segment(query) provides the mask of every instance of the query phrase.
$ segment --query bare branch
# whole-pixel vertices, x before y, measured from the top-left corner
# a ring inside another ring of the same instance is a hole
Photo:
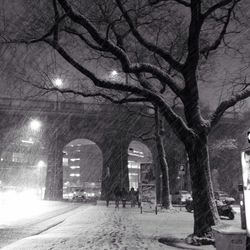
[[[179,116],[167,105],[162,96],[155,93],[150,90],[146,89],[142,89],[135,86],[121,84],[116,82],[112,82],[98,79],[95,74],[90,71],[81,65],[76,61],[61,47],[57,44],[53,43],[52,41],[46,40],[47,43],[55,49],[56,49],[59,54],[74,67],[84,75],[88,77],[97,87],[116,90],[124,92],[130,92],[136,95],[141,96],[145,98],[152,103],[156,103],[160,108],[162,113],[166,118],[169,124],[173,129],[176,134],[181,140],[185,141],[189,137],[194,135],[192,129],[188,128],[183,119]]]
[[[181,4],[186,7],[190,7],[190,3],[184,0],[173,0],[176,2]],[[167,2],[167,0],[149,0],[150,5],[154,5],[162,2]]]
[[[75,60],[58,44],[56,44],[49,40],[45,41],[51,46],[68,62],[80,72],[84,75],[88,77],[97,87],[101,87],[107,89],[111,89],[123,91],[128,92],[132,92],[139,95],[145,95],[145,91],[135,86],[133,86],[121,84],[117,82],[113,82],[99,79],[96,75],[86,68],[79,63]]]
[[[59,14],[57,5],[57,1],[55,0],[51,0],[53,1],[54,15],[54,21],[56,25],[55,25],[53,34],[53,38],[56,43],[58,42],[58,27],[59,29],[58,24]]]
[[[232,107],[237,103],[249,97],[250,97],[250,89],[246,90],[245,90],[237,94],[236,94],[230,98],[226,100],[222,101],[215,111],[211,116],[210,119],[210,124],[211,128],[215,126],[219,121],[220,119],[223,115],[225,111],[231,107]]]
[[[101,46],[114,55],[119,59],[122,65],[123,69],[125,73],[138,73],[147,72],[157,76],[162,82],[166,82],[169,86],[175,93],[176,95],[180,95],[181,89],[171,77],[166,73],[161,70],[157,67],[153,65],[145,63],[135,64],[131,63],[127,54],[121,48],[110,41],[106,39],[100,34],[89,20],[85,17],[81,15],[76,14],[66,0],[58,0],[64,10],[69,17],[75,22],[87,29],[92,38]]]
[[[192,5],[184,0],[174,0],[177,2],[187,7],[190,7]]]
[[[218,37],[213,43],[213,44],[202,49],[200,53],[205,55],[206,59],[208,56],[210,51],[216,50],[219,46],[224,38],[226,34],[228,26],[230,21],[231,15],[236,4],[236,2],[234,2],[232,6],[228,9],[228,13],[224,22],[224,24],[220,33]]]
[[[67,15],[65,14],[63,15],[59,18],[58,18],[56,23],[54,23],[54,24],[49,30],[49,31],[42,36],[38,38],[34,39],[27,40],[23,39],[15,40],[16,39],[9,40],[11,39],[4,38],[5,41],[1,43],[10,43],[8,44],[15,43],[23,43],[28,45],[29,44],[37,43],[38,42],[42,42],[46,40],[46,38],[47,38],[54,34],[55,29],[57,29],[59,23],[67,17]]]
[[[235,4],[241,0],[223,0],[219,2],[211,7],[203,14],[202,13],[202,18],[204,19],[208,17],[211,14],[218,9],[227,5],[233,2]]]
[[[64,31],[70,34],[78,36],[81,40],[91,48],[95,50],[101,51],[105,52],[103,51],[108,51],[106,50],[105,49],[105,48],[98,46],[97,46],[92,43],[85,37],[76,30],[72,28],[68,27],[66,27],[65,26]]]
[[[48,93],[52,91],[56,91],[61,93],[64,94],[71,94],[84,97],[101,97],[108,100],[113,103],[118,104],[131,103],[144,102],[148,100],[145,98],[133,97],[135,98],[127,98],[127,97],[119,99],[115,99],[109,95],[104,93],[98,92],[90,93],[82,91],[78,91],[73,89],[66,88],[60,89],[62,88],[50,87],[46,87],[34,84],[31,84],[34,86],[39,89],[46,91],[45,93]]]
[[[133,34],[138,41],[145,47],[149,50],[159,55],[160,56],[167,62],[176,70],[179,72],[181,72],[184,66],[177,61],[168,53],[164,50],[152,43],[151,43],[144,38],[139,32],[134,25],[133,22],[128,13],[123,5],[120,0],[116,0],[117,4],[129,26],[130,27]]]

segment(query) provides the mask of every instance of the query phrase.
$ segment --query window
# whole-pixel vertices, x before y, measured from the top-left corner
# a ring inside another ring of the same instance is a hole
[[[79,166],[70,166],[71,169],[79,169],[81,167]]]
[[[25,157],[26,156],[22,153],[20,153],[14,152],[12,156],[12,162],[21,163],[26,163],[28,162],[28,158],[27,156]]]
[[[68,166],[68,158],[64,158],[63,156],[63,166]]]
[[[73,177],[80,177],[80,174],[78,173],[71,173],[70,176]]]

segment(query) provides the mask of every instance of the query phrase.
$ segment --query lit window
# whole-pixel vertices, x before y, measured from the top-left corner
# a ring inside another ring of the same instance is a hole
[[[79,166],[70,166],[71,169],[79,169],[81,167]]]
[[[140,163],[132,161],[129,161],[128,164],[128,168],[139,169],[140,169]]]
[[[74,162],[75,161],[80,161],[80,158],[71,158],[70,161]]]
[[[73,177],[80,177],[80,174],[78,173],[71,173],[70,176]]]
[[[139,158],[144,158],[144,155],[142,154],[137,153],[133,153],[129,152],[128,155],[132,156],[141,157]]]
[[[138,176],[138,173],[129,173],[129,176]]]
[[[63,156],[63,166],[68,166],[68,158],[64,158]]]

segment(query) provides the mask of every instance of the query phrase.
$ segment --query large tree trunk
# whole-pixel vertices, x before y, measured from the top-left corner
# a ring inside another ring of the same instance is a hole
[[[207,139],[205,135],[202,139],[201,137],[195,139],[189,146],[185,146],[189,157],[190,171],[191,179],[192,191],[194,206],[194,235],[199,236],[203,236],[211,232],[211,226],[219,223],[220,221],[214,198],[212,183],[211,178],[209,160],[207,144]]]
[[[169,183],[169,175],[168,166],[166,158],[166,155],[163,142],[163,132],[162,134],[163,128],[162,121],[159,117],[159,113],[158,109],[154,109],[156,110],[155,115],[156,131],[155,129],[156,142],[159,158],[161,174],[162,174],[162,188],[161,193],[162,207],[166,208],[167,209],[171,208],[170,190]]]

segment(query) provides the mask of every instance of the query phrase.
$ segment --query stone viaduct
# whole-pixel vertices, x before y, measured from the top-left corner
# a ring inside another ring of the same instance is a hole
[[[47,157],[47,171],[45,189],[45,199],[56,200],[62,199],[63,183],[63,169],[62,165],[63,151],[64,146],[73,140],[84,138],[95,142],[102,152],[103,159],[102,178],[102,194],[104,198],[107,190],[113,189],[117,185],[115,180],[120,179],[119,185],[128,187],[128,149],[129,145],[132,140],[140,140],[137,136],[151,132],[152,136],[154,132],[154,120],[152,110],[140,105],[133,105],[125,106],[110,104],[86,103],[81,103],[64,101],[62,102],[35,100],[28,100],[5,98],[0,98],[0,154],[4,149],[5,145],[10,142],[10,135],[17,131],[26,124],[32,118],[38,118],[42,123],[42,139]],[[218,127],[210,138],[210,141],[226,138],[237,138],[237,133],[242,130],[238,128],[239,122],[238,118],[234,119],[228,117]],[[160,175],[157,148],[154,140],[142,141],[150,150],[152,155],[157,187],[157,195],[159,199],[160,193]],[[177,165],[185,162],[185,154],[183,154],[179,162],[174,164],[174,169],[170,169],[170,176],[174,182],[178,173],[178,169]],[[238,176],[236,183],[238,183],[240,178],[240,160],[237,160],[238,164],[234,166],[233,176]],[[174,140],[166,127],[168,142],[165,143],[169,145],[169,140]],[[108,171],[111,176],[106,176]],[[176,147],[175,143],[170,147]],[[241,155],[236,151],[236,155]],[[227,166],[220,166],[224,168]]]
[[[84,138],[95,142],[102,152],[103,159],[102,180],[102,195],[105,196],[107,189],[113,189],[117,179],[121,178],[122,181],[120,185],[128,187],[128,170],[127,166],[128,158],[128,149],[129,145],[132,140],[139,140],[138,135],[152,131],[154,121],[152,111],[139,105],[130,105],[127,107],[119,105],[90,103],[92,104],[69,102],[60,102],[33,100],[24,100],[18,99],[2,98],[0,101],[0,135],[2,139],[0,150],[3,151],[6,144],[10,140],[10,135],[23,126],[32,118],[38,118],[42,123],[42,139],[44,143],[47,156],[47,172],[45,188],[45,199],[56,200],[62,199],[63,181],[63,170],[62,166],[63,148],[71,141],[78,138]],[[153,139],[149,142],[143,142],[151,151],[154,165],[158,166],[157,151]],[[159,170],[156,166],[155,171],[159,181]],[[107,176],[107,167],[109,169],[110,177]],[[119,176],[123,174],[122,178]]]

